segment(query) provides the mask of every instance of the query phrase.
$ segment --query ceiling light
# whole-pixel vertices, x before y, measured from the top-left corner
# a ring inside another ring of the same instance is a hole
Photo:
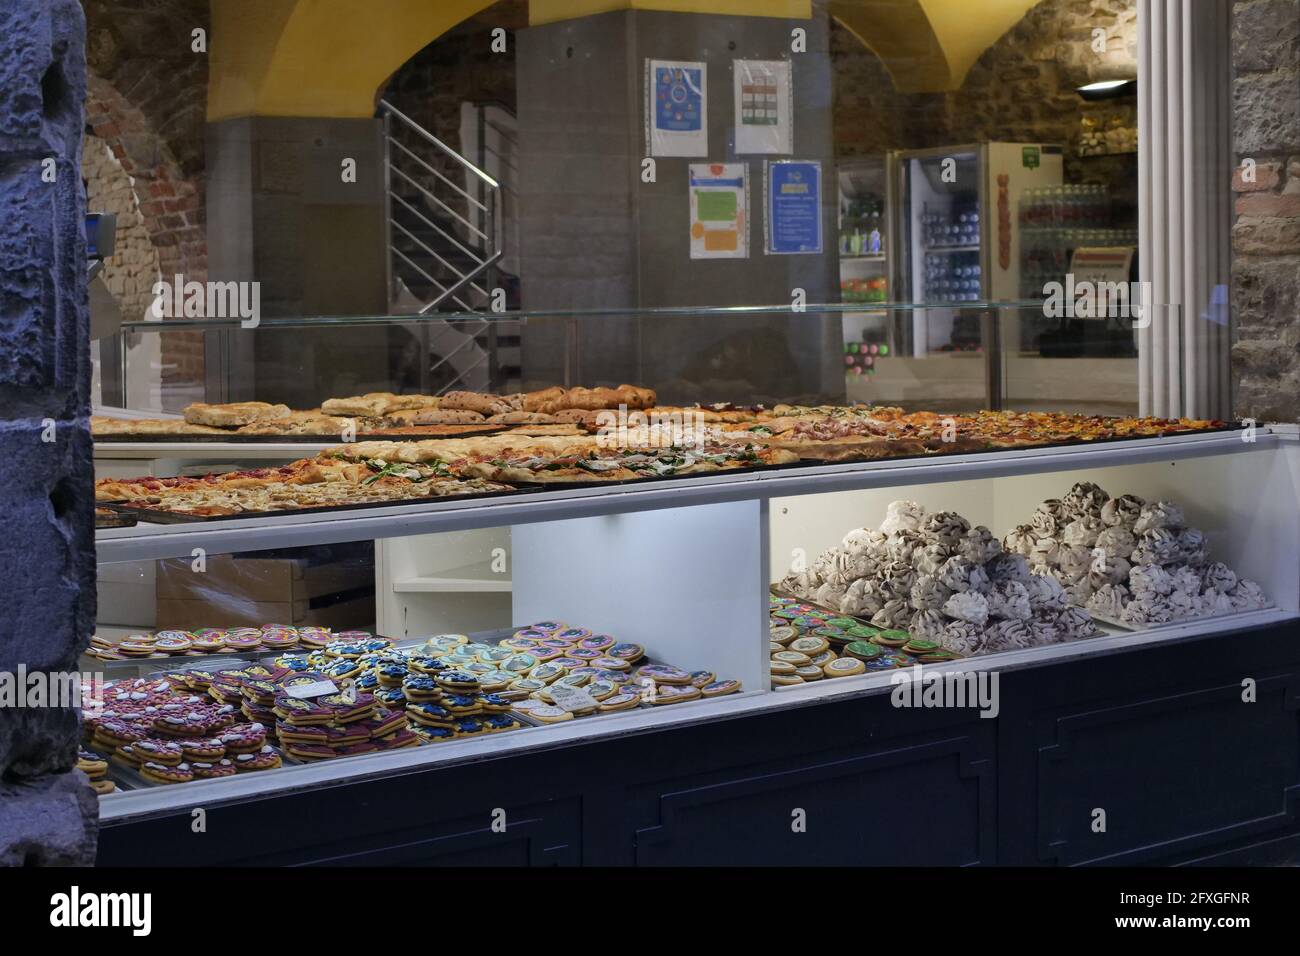
[[[1135,94],[1137,87],[1137,81],[1132,79],[1113,79],[1090,83],[1077,88],[1077,92],[1084,100],[1100,100]]]

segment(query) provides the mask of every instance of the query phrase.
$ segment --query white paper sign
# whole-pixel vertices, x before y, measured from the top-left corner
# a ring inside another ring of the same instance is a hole
[[[285,687],[286,693],[290,696],[302,699],[308,699],[336,693],[338,689],[334,682],[330,680],[325,680],[307,684]]]
[[[576,713],[589,711],[595,709],[599,703],[584,690],[566,685],[552,685],[549,689],[556,706],[568,711]]]
[[[647,105],[646,109],[647,145],[651,156],[676,157],[702,157],[708,155],[707,99],[707,66],[704,62],[646,60]]]
[[[748,214],[747,166],[744,162],[723,164],[689,164],[690,216],[690,255],[692,259],[731,258],[747,258],[749,254],[748,241]]]
[[[735,154],[789,154],[793,152],[792,121],[793,104],[791,64],[787,61],[735,60],[733,66],[735,117]]]

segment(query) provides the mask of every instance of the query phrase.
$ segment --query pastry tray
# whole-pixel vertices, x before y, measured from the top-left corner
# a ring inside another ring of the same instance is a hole
[[[628,479],[607,480],[597,478],[556,482],[521,480],[508,482],[523,488],[536,489],[540,488],[553,491],[564,490],[570,488],[592,488],[650,484],[663,480],[688,480],[696,478],[714,478],[732,475],[784,471],[810,467],[818,463],[812,462],[790,462],[781,464],[748,466],[740,468],[725,469],[687,474],[675,474],[650,476]]]
[[[1149,631],[1172,626],[1211,620],[1228,620],[1244,613],[1250,613],[1256,610],[1269,610],[1277,608],[1274,603],[1270,602],[1257,609],[1253,609],[1249,612],[1245,611],[1232,611],[1209,615],[1199,615],[1167,622],[1141,625],[1136,625],[1090,611],[1087,612],[1094,620],[1124,632],[1132,633]]]
[[[110,504],[102,501],[98,504],[136,517],[142,522],[158,524],[186,524],[207,523],[250,518],[277,518],[287,515],[322,514],[371,510],[379,508],[394,508],[409,505],[424,505],[436,501],[475,501],[529,493],[533,489],[512,487],[505,490],[456,495],[431,496],[390,501],[366,502],[265,511],[251,511],[228,515],[193,515],[164,511],[132,504],[128,502]]]
[[[111,528],[133,527],[137,524],[139,519],[133,514],[117,511],[108,505],[118,503],[97,502],[97,507],[115,511],[115,513],[108,515],[95,514],[95,530]]]
[[[243,444],[344,443],[340,434],[305,434],[257,435],[233,433],[227,434],[119,434],[94,436],[94,442],[106,444],[123,443],[228,443]],[[491,424],[446,434],[426,433],[402,434],[396,433],[419,427],[437,428],[454,426],[397,426],[395,432],[358,432],[353,440],[360,441],[439,439],[465,438],[496,434],[517,427],[527,427],[513,424]]]

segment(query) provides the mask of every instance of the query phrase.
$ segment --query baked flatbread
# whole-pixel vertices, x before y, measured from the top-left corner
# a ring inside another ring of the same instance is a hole
[[[226,430],[210,426],[193,424],[177,419],[120,419],[101,416],[91,416],[91,430],[93,438],[126,435],[220,435],[229,434]]]
[[[227,428],[243,426],[254,422],[270,420],[287,417],[291,412],[287,406],[254,401],[222,404],[194,403],[186,407],[183,412],[186,423]]]

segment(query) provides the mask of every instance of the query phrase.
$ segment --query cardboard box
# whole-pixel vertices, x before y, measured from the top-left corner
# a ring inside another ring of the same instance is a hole
[[[309,624],[339,628],[370,627],[375,620],[373,542],[209,556],[199,571],[191,559],[170,559],[157,561],[156,590],[156,627],[161,628],[252,626],[268,623]]]
[[[220,601],[159,598],[156,607],[157,627],[188,630],[201,627],[257,626],[272,623],[300,626],[309,624],[337,629],[372,629],[375,621],[375,596],[371,593],[317,606],[306,600],[290,602],[259,602],[228,596]]]

